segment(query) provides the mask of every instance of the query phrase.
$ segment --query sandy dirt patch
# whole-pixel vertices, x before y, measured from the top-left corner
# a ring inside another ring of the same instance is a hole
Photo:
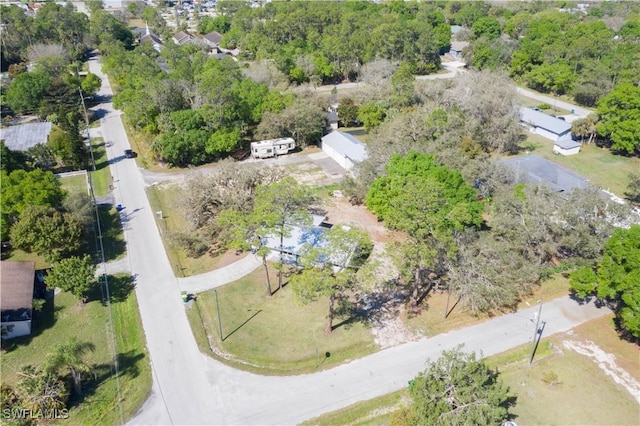
[[[566,340],[562,343],[566,348],[593,359],[603,371],[617,383],[623,386],[640,404],[640,383],[636,380],[626,371],[618,366],[616,362],[615,355],[605,352],[598,346],[590,341],[582,342]]]
[[[368,233],[374,243],[386,243],[396,241],[400,241],[407,237],[403,233],[387,230],[382,222],[379,221],[374,214],[367,210],[365,206],[359,205],[353,205],[345,198],[333,198],[324,205],[327,211],[327,222],[334,224],[352,224]]]

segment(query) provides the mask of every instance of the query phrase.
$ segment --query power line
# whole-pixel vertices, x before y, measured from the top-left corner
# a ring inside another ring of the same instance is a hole
[[[103,266],[103,270],[101,284],[101,291],[104,285],[103,300],[107,308],[110,333],[107,333],[107,338],[110,343],[114,358],[113,362],[116,381],[117,397],[117,403],[119,410],[120,422],[123,426],[125,424],[122,402],[123,401],[119,374],[119,368],[117,348],[115,338],[115,328],[113,322],[111,305],[110,304],[110,294],[106,268],[106,261],[104,253],[104,249],[99,210],[94,191],[91,174],[89,172],[89,184],[90,196],[93,202],[96,221],[96,237],[99,247],[99,255]],[[84,113],[87,136],[89,140],[89,151],[91,159],[93,172],[96,171],[95,157],[93,151],[92,141],[89,130],[89,122],[85,103],[81,88],[78,88],[82,103]]]

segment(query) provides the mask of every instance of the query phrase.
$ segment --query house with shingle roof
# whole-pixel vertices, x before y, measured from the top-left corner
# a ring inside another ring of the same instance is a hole
[[[556,192],[569,192],[574,189],[585,189],[590,186],[587,179],[537,155],[527,155],[527,156],[511,158],[501,162],[506,165],[515,173],[516,181],[520,183],[527,183],[544,184],[548,185],[550,189]]]
[[[190,42],[193,38],[191,35],[183,31],[179,31],[179,32],[175,34],[172,38],[172,39],[174,43],[179,45],[183,45]]]
[[[206,44],[211,48],[215,50],[219,48],[219,45],[222,38],[222,35],[218,32],[214,31],[207,34],[203,35],[203,38]]]
[[[5,146],[13,151],[25,151],[39,144],[46,144],[52,128],[52,122],[39,122],[37,123],[30,123],[12,126],[0,129],[0,140],[4,140]]]
[[[0,327],[2,339],[8,339],[32,334],[32,305],[34,289],[35,275],[35,263],[32,261],[0,261],[0,292],[2,297],[0,299],[0,316],[1,322]]]
[[[453,41],[450,46],[449,53],[453,56],[457,58],[461,58],[463,53],[463,50],[469,46],[470,45],[468,42],[464,41]]]
[[[141,36],[140,40],[140,44],[151,43],[154,49],[158,52],[164,47],[161,39],[156,35],[151,32],[149,28],[147,23],[146,25],[145,34]]]

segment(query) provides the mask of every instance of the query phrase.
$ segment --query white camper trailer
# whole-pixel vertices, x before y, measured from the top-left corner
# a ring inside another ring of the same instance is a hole
[[[274,156],[287,154],[291,151],[295,149],[295,142],[293,138],[279,138],[277,139],[267,140],[251,143],[251,155],[255,158],[269,158]]]

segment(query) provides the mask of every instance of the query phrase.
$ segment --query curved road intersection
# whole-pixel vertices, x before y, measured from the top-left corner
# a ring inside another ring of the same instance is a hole
[[[151,425],[240,424],[293,424],[359,401],[375,397],[401,388],[424,367],[426,358],[436,359],[442,351],[464,342],[466,350],[481,351],[488,356],[531,341],[534,326],[531,321],[534,308],[502,316],[474,326],[390,348],[329,370],[307,375],[285,377],[256,375],[231,368],[203,355],[199,350],[187,320],[180,294],[180,285],[171,268],[144,189],[145,184],[135,161],[123,157],[122,152],[130,146],[120,116],[110,102],[96,107],[102,110],[101,131],[105,141],[114,183],[114,200],[126,207],[121,214],[126,239],[130,271],[137,276],[136,291],[153,373],[152,393],[130,423]],[[608,313],[607,309],[597,309],[592,304],[580,306],[566,297],[545,304],[542,313],[546,335],[570,329],[576,325]],[[108,81],[95,59],[90,62],[90,70],[104,79],[100,95],[112,95]]]

